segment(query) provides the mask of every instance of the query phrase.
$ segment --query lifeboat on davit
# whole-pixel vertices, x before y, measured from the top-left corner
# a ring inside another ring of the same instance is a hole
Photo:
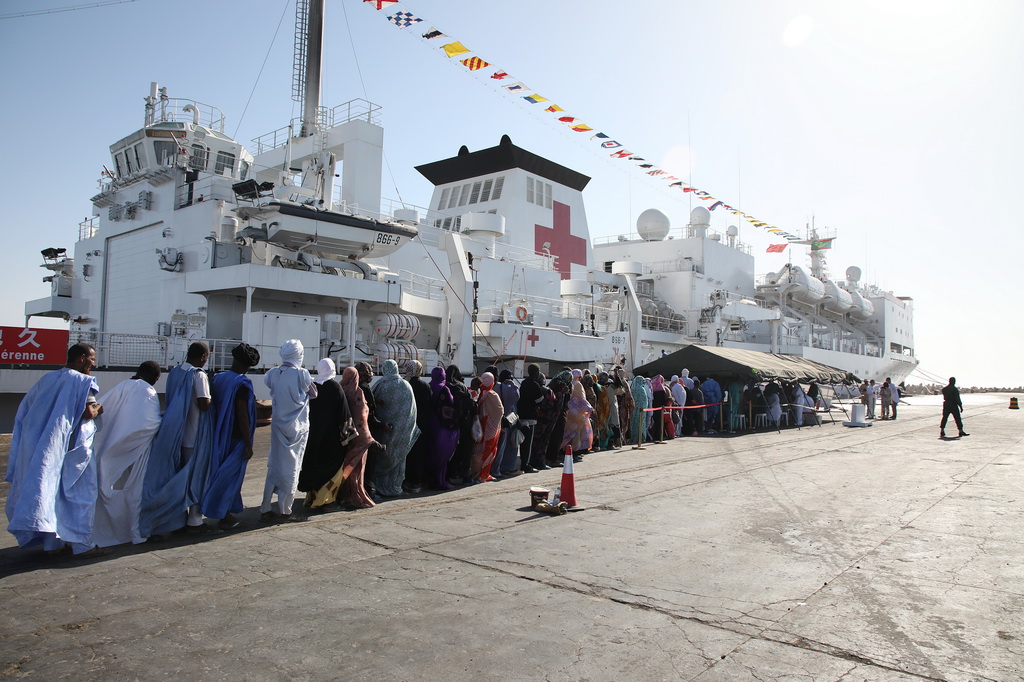
[[[850,293],[841,288],[832,280],[829,279],[824,281],[825,295],[822,301],[822,305],[825,310],[838,315],[842,315],[849,311],[854,303]]]
[[[811,305],[815,305],[825,297],[825,287],[821,280],[814,277],[800,266],[791,266],[789,283],[783,286],[783,293],[791,295],[794,300]]]
[[[347,259],[388,256],[418,235],[418,229],[413,225],[398,222],[382,221],[367,216],[324,209],[302,200],[312,201],[312,191],[298,186],[285,186],[276,189],[250,180],[235,184],[233,188],[239,200],[249,200],[250,206],[241,206],[234,210],[253,227],[266,230],[266,241],[297,250],[313,247],[319,253],[334,255]]]

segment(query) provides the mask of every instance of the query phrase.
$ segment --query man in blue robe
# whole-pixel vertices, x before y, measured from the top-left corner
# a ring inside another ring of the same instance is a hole
[[[209,356],[209,350],[205,343],[197,342],[190,345],[186,361],[169,371],[166,386],[166,406],[161,425],[153,442],[144,482],[140,529],[143,538],[183,529],[196,530],[206,529],[199,508],[204,492],[209,471],[212,440],[209,383],[203,368]]]
[[[213,380],[212,393],[214,410],[213,423],[213,440],[210,475],[202,504],[203,516],[219,520],[219,527],[224,530],[238,526],[239,522],[233,515],[244,510],[241,494],[247,464],[253,455],[253,439],[256,423],[254,388],[246,373],[261,360],[259,351],[243,342],[232,350],[233,361],[230,370],[217,374]]]
[[[97,383],[89,374],[96,363],[96,352],[90,344],[75,344],[68,350],[66,367],[46,375],[27,393],[18,410],[13,431],[6,479],[11,485],[6,502],[8,528],[22,548],[40,544],[50,553],[61,553],[69,545],[76,555],[99,553],[91,537],[98,491],[96,465],[92,449],[92,440],[96,430],[95,418],[102,413],[102,406],[96,401]]]
[[[719,383],[713,377],[709,377],[701,384],[701,388],[704,394],[706,403],[708,406],[705,411],[706,417],[706,427],[708,433],[716,433],[716,429],[719,424],[720,404],[723,398],[723,392]]]

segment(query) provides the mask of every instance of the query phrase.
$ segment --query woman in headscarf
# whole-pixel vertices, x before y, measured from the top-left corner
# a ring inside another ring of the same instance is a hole
[[[704,407],[693,407],[705,404],[705,397],[701,388],[701,383],[699,379],[693,378],[693,388],[687,390],[687,405],[693,408],[687,410],[691,425],[693,430],[691,435],[696,435],[704,431]]]
[[[644,413],[644,432],[647,438],[652,441],[656,440],[651,431],[651,426],[653,422],[653,412],[648,411]],[[653,407],[653,399],[654,397],[651,378],[644,378],[644,387],[647,398],[647,408]]]
[[[652,415],[652,429],[651,433],[652,439],[659,440],[664,440],[664,437],[668,435],[665,431],[664,426],[664,417],[666,413],[664,409],[667,404],[667,399],[664,387],[664,380],[663,376],[659,374],[654,377],[651,384],[652,394],[652,402],[651,407],[658,409],[650,414]]]
[[[454,455],[449,463],[448,472],[450,479],[454,482],[462,482],[469,479],[469,470],[475,443],[472,431],[476,415],[476,406],[465,383],[460,369],[454,364],[448,367],[446,373],[446,383],[455,403],[455,416],[459,430],[459,437]]]
[[[501,371],[498,384],[494,388],[502,402],[504,412],[501,433],[498,450],[495,460],[491,467],[491,475],[496,478],[505,476],[518,470],[516,459],[521,438],[517,438],[517,434],[522,434],[517,425],[518,421],[518,414],[517,409],[519,398],[519,390],[514,383],[512,372],[506,369]]]
[[[397,362],[389,359],[382,364],[383,375],[373,388],[378,418],[390,427],[382,433],[381,441],[387,447],[378,457],[375,481],[378,494],[389,497],[399,496],[403,493],[402,485],[406,475],[406,457],[413,443],[419,436],[415,398],[411,386],[399,376]]]
[[[341,495],[346,503],[356,508],[368,508],[376,505],[365,489],[364,476],[368,449],[375,444],[382,448],[371,436],[367,419],[369,412],[363,392],[360,386],[359,371],[354,367],[347,367],[343,371],[341,385],[348,403],[357,435],[349,442],[343,466]]]
[[[544,374],[538,372],[537,381],[540,386],[540,398],[536,406],[537,422],[533,430],[532,454],[529,462],[522,462],[524,472],[531,473],[549,468],[548,459],[548,452],[552,437],[552,433],[557,421],[557,412],[559,401],[554,389],[563,385],[560,381],[551,380],[547,385],[544,384],[545,378]]]
[[[595,382],[594,388],[596,396],[595,415],[594,421],[595,427],[594,433],[597,445],[601,449],[609,449],[613,432],[610,421],[612,405],[608,382],[607,373],[601,372]]]
[[[591,419],[594,408],[587,400],[585,390],[580,380],[574,380],[571,385],[570,396],[567,406],[564,432],[560,448],[563,452],[567,446],[571,446],[574,461],[578,460],[582,455],[591,449],[593,442],[593,433]]]
[[[455,411],[455,400],[446,382],[446,373],[444,367],[433,367],[430,384],[431,393],[431,410],[430,431],[432,442],[432,451],[428,451],[426,466],[428,483],[436,490],[450,490],[453,486],[447,481],[448,464],[459,442],[460,430]]]
[[[642,445],[646,432],[644,428],[644,411],[648,405],[648,400],[646,391],[644,378],[641,376],[636,376],[633,380],[630,391],[634,406],[630,427],[631,435],[635,445]]]
[[[317,363],[314,381],[318,386],[318,396],[310,400],[309,407],[310,428],[298,484],[298,490],[306,493],[305,506],[311,509],[321,509],[335,502],[341,485],[346,451],[345,447],[357,434],[347,402],[341,387],[335,379],[336,374],[334,362],[329,358],[323,358]]]
[[[421,379],[422,369],[422,363],[416,360],[408,360],[405,365],[405,380],[410,386],[413,393],[416,410],[416,424],[420,432],[420,436],[414,440],[406,459],[406,480],[403,487],[408,493],[419,493],[426,480],[425,473],[426,459],[430,438],[428,434],[431,415],[431,390],[428,384]]]
[[[472,475],[474,482],[484,482],[495,480],[491,475],[491,469],[498,451],[498,447],[502,429],[501,425],[504,414],[504,408],[498,395],[494,390],[495,378],[490,372],[486,372],[480,376],[480,393],[477,400],[478,412],[483,434],[482,439],[479,466],[475,457]]]
[[[560,373],[548,383],[554,395],[554,401],[549,412],[552,416],[548,440],[548,446],[545,463],[549,467],[558,467],[564,462],[564,447],[562,443],[565,431],[572,378],[572,374]]]
[[[634,402],[630,386],[625,374],[625,370],[620,366],[615,368],[612,379],[618,410],[620,443],[625,444],[633,437],[630,431]]]

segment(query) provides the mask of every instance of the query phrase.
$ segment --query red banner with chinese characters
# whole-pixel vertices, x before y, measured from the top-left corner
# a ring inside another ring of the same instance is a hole
[[[34,364],[62,366],[66,364],[67,352],[69,345],[69,334],[68,330],[38,329],[0,326],[0,364]]]

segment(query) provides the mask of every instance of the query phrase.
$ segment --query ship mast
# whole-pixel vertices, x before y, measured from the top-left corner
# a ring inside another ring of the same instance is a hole
[[[320,107],[324,12],[325,0],[297,0],[293,84],[293,99],[298,102],[302,102],[301,129],[298,137],[309,137],[319,131],[319,111]]]

